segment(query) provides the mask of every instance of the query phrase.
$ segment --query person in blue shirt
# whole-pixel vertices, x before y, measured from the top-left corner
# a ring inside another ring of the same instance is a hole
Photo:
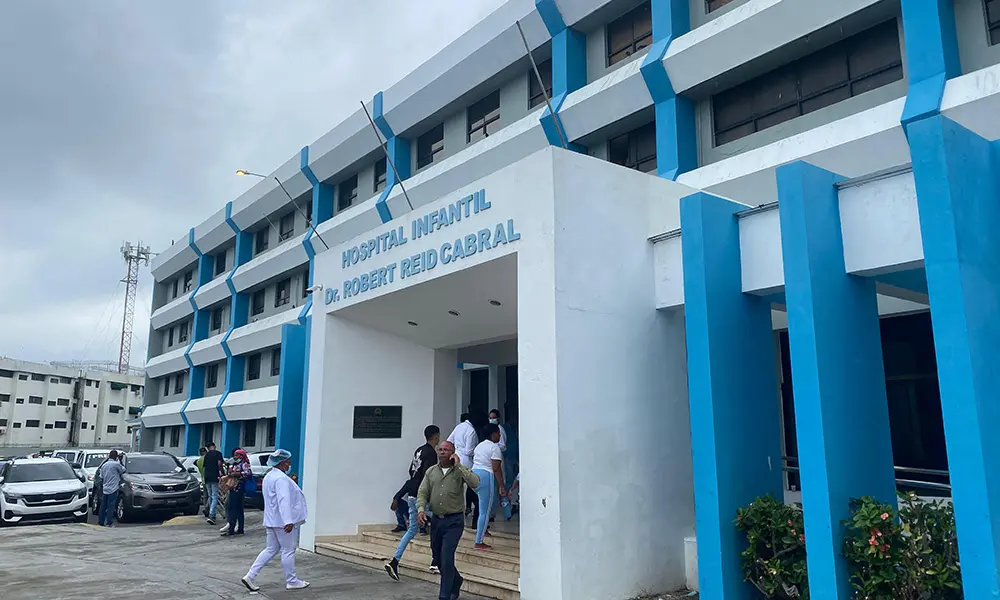
[[[102,484],[102,499],[99,512],[99,526],[112,527],[114,522],[117,499],[122,480],[122,475],[127,471],[122,461],[122,455],[116,450],[110,450],[108,459],[100,468]]]

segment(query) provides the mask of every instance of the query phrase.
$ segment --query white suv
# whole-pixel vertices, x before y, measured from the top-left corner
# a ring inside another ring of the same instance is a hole
[[[106,449],[60,449],[53,452],[52,456],[56,458],[62,458],[72,466],[79,465],[87,479],[86,483],[89,491],[93,491],[93,481],[98,468],[106,461],[110,451]]]
[[[23,522],[74,519],[78,522],[87,522],[88,495],[87,486],[77,476],[69,464],[65,460],[57,458],[35,458],[31,459],[16,459],[0,465],[0,527]]]

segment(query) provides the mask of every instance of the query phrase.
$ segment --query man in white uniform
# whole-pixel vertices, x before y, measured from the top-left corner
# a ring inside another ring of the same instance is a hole
[[[461,464],[471,470],[474,462],[473,457],[475,449],[479,442],[475,426],[471,423],[471,415],[463,412],[460,424],[456,426],[447,440],[454,445],[454,454],[459,457]],[[478,512],[478,497],[474,489],[468,488],[466,492],[466,514],[470,514],[472,505],[476,505]]]
[[[298,528],[308,517],[305,497],[298,485],[287,476],[291,463],[291,453],[282,449],[276,449],[268,459],[268,466],[272,467],[263,478],[262,493],[264,500],[264,525],[266,529],[266,547],[259,555],[246,575],[241,580],[245,587],[252,592],[260,591],[255,581],[262,568],[280,552],[286,583],[286,589],[291,590],[303,589],[309,586],[308,582],[303,581],[298,578],[295,571],[295,555],[298,538]]]

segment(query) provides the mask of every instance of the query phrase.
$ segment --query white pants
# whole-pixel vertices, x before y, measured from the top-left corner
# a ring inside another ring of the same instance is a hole
[[[295,555],[298,537],[298,524],[291,533],[286,533],[283,528],[266,527],[266,547],[258,556],[246,576],[252,581],[255,581],[261,570],[280,552],[282,565],[285,577],[286,584],[295,584],[299,582],[295,569]]]

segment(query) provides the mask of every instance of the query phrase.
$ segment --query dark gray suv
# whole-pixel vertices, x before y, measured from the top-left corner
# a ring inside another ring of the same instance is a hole
[[[183,513],[187,515],[197,515],[201,504],[201,489],[197,478],[187,472],[175,457],[166,453],[134,452],[124,454],[124,464],[126,468],[115,508],[116,520],[126,522],[141,513]],[[94,480],[91,508],[94,514],[98,514],[103,497],[101,472],[99,468]]]

